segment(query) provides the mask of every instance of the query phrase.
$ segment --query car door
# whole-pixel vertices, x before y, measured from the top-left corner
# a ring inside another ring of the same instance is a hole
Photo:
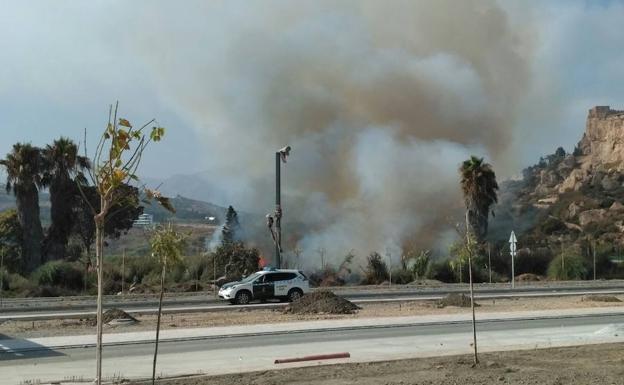
[[[252,286],[253,294],[253,298],[256,299],[265,299],[266,297],[266,284],[267,286],[266,279],[267,275],[262,275],[254,281]]]
[[[274,297],[275,295],[275,282],[278,273],[269,273],[265,275],[265,282],[263,290],[263,295],[264,295],[263,299],[269,299]]]
[[[297,276],[293,273],[278,273],[275,279],[275,285],[274,283],[275,290],[274,295],[278,297],[283,297],[287,296],[291,285],[291,280]]]

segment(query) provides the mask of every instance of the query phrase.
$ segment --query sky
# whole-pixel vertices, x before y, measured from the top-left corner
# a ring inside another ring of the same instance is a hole
[[[6,153],[14,142],[23,141],[41,146],[62,135],[81,141],[86,127],[88,135],[87,147],[94,142],[107,121],[108,105],[119,100],[122,114],[137,123],[154,118],[169,131],[166,141],[150,150],[144,162],[143,173],[151,177],[165,178],[171,175],[207,171],[211,155],[204,144],[219,138],[206,138],[198,124],[166,93],[167,83],[178,82],[191,86],[196,79],[188,79],[186,72],[199,64],[175,60],[177,56],[191,60],[194,54],[204,57],[221,54],[232,43],[227,34],[239,20],[247,21],[249,9],[259,9],[266,14],[284,5],[279,1],[222,1],[208,2],[118,1],[19,1],[1,0],[0,8],[0,49],[4,58],[0,71],[0,154]],[[624,102],[619,94],[624,85],[624,41],[620,22],[624,17],[624,3],[620,1],[544,1],[536,2],[500,1],[499,3],[517,23],[530,25],[532,50],[530,59],[531,84],[519,104],[520,115],[514,125],[514,130],[524,143],[513,151],[515,169],[536,162],[538,156],[550,152],[560,144],[570,151],[582,133],[587,109],[594,105],[608,104],[624,109]],[[189,45],[185,47],[167,45],[167,33],[179,34],[188,38]],[[167,80],[155,68],[161,65],[173,66],[166,71]],[[504,172],[513,175],[514,167]]]
[[[388,0],[326,0],[120,1],[20,1],[0,0],[0,142],[0,154],[6,154],[17,141],[42,146],[62,135],[82,143],[85,130],[87,151],[91,151],[107,122],[109,104],[119,102],[121,115],[136,125],[154,119],[167,130],[165,139],[147,150],[138,175],[163,180],[178,174],[194,174],[206,183],[168,183],[165,191],[259,212],[272,205],[273,151],[289,143],[294,148],[285,172],[285,210],[308,222],[310,234],[301,241],[303,249],[322,244],[340,244],[341,250],[358,241],[370,249],[401,248],[414,233],[426,238],[425,230],[435,228],[435,242],[444,242],[446,209],[461,204],[457,183],[457,166],[472,153],[491,161],[500,180],[520,175],[522,169],[560,146],[571,152],[582,135],[588,109],[598,104],[624,110],[624,53],[624,1]]]
[[[227,34],[236,27],[237,20],[249,20],[248,9],[258,8],[267,13],[285,3],[278,1],[165,2],[161,1],[19,1],[1,0],[0,8],[0,51],[4,59],[0,71],[0,154],[6,153],[14,142],[23,141],[41,146],[62,135],[81,141],[85,127],[91,145],[105,125],[109,104],[119,100],[123,115],[136,123],[155,118],[170,131],[166,141],[150,150],[144,162],[143,173],[151,178],[204,171],[210,166],[211,144],[219,137],[202,135],[203,129],[178,101],[173,100],[162,84],[178,81],[191,87],[195,79],[189,79],[184,72],[197,64],[176,60],[173,56],[180,55],[186,59],[221,54],[237,36]],[[624,17],[624,3],[619,1],[500,1],[501,5],[518,24],[530,25],[533,48],[530,60],[532,80],[521,101],[515,131],[524,143],[510,154],[518,159],[504,173],[508,175],[561,145],[570,151],[583,132],[586,109],[602,103],[624,108],[621,91],[624,87],[624,33],[620,25]],[[192,46],[180,47],[156,40],[163,31],[187,37]],[[175,66],[166,73],[176,78],[164,79],[154,73],[159,64]]]

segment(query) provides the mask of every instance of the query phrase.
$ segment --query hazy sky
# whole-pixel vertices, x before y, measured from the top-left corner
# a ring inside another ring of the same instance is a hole
[[[0,66],[0,154],[5,154],[16,141],[24,141],[42,145],[61,135],[80,140],[84,129],[88,129],[90,145],[106,122],[108,105],[119,99],[123,116],[136,123],[155,118],[170,131],[164,142],[153,147],[144,161],[143,174],[154,178],[208,170],[214,162],[212,149],[224,134],[217,126],[226,118],[215,112],[214,121],[198,119],[187,103],[203,93],[211,94],[211,82],[227,78],[232,81],[232,92],[246,93],[244,87],[237,87],[236,72],[219,73],[221,56],[241,43],[237,30],[250,30],[256,16],[261,18],[284,6],[289,1],[62,1],[0,1],[0,52],[3,60]],[[581,136],[587,109],[596,104],[607,104],[624,109],[624,27],[624,4],[619,1],[513,1],[500,3],[515,29],[524,36],[530,75],[518,100],[517,119],[512,122],[513,132],[508,139],[519,143],[509,149],[515,160],[503,173],[510,174],[561,144],[570,150]],[[322,24],[335,12],[331,2],[323,2],[323,17],[315,27],[335,29],[340,36],[340,26]],[[336,1],[336,12],[348,15],[350,2]],[[186,88],[193,97],[180,98],[175,91]],[[386,1],[387,7],[402,7],[403,2]],[[201,76],[201,66],[206,66],[206,79]],[[448,76],[453,83],[453,74],[441,73],[437,76]],[[214,105],[205,105],[206,112],[215,109]],[[229,107],[227,113],[236,113],[236,108]],[[268,162],[267,174],[273,172]],[[322,11],[311,9],[316,16]],[[438,71],[448,71],[443,65]]]

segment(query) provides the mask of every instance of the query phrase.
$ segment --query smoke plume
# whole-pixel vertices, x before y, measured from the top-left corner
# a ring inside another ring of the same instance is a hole
[[[191,10],[145,10],[138,25],[136,50],[145,58],[146,67],[173,108],[200,132],[205,142],[208,176],[214,188],[210,196],[220,203],[231,204],[240,209],[266,213],[273,209],[273,158],[275,150],[290,144],[293,152],[283,170],[284,238],[303,250],[304,266],[317,265],[315,249],[326,248],[328,257],[337,260],[353,248],[360,258],[372,251],[391,254],[395,262],[406,247],[444,248],[455,222],[462,219],[457,167],[471,153],[486,157],[498,170],[508,165],[502,156],[508,149],[517,106],[530,81],[530,39],[495,1],[353,1],[302,1],[200,2]],[[288,236],[289,225],[304,224],[304,231]],[[168,23],[170,17],[183,13],[184,22]],[[142,26],[155,24],[160,28],[144,32]]]

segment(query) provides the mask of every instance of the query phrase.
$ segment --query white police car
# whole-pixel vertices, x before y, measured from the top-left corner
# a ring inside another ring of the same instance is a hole
[[[227,283],[220,288],[218,294],[221,299],[230,301],[233,304],[247,304],[252,301],[257,300],[264,300],[275,299],[293,301],[299,298],[310,291],[308,278],[302,272],[297,270],[277,269],[266,269],[252,274],[239,281]]]

